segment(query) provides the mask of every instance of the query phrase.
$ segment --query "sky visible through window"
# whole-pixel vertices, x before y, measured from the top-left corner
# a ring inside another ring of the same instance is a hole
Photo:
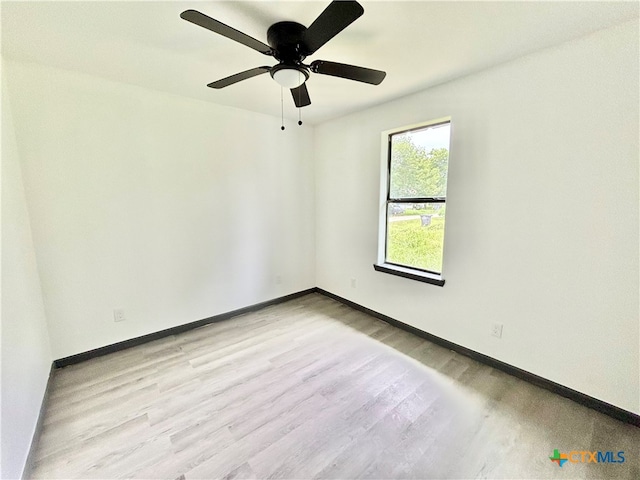
[[[418,131],[410,132],[409,136],[414,144],[417,146],[425,148],[427,153],[436,148],[444,148],[449,149],[450,129],[450,123],[445,123],[447,124],[426,128]]]

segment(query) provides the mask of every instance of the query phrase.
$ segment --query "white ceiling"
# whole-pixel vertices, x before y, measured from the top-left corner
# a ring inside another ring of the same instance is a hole
[[[293,20],[308,26],[328,4],[328,1],[237,1],[233,2],[199,1],[163,2],[151,1],[117,2],[89,1],[1,2],[2,52],[5,57],[83,72],[118,81],[276,116],[280,116],[280,87],[266,74],[217,91],[207,87],[207,83],[253,67],[276,63],[273,59],[181,19],[179,13],[191,7],[266,43],[266,29],[276,21]],[[518,2],[491,2],[371,1],[361,0],[365,14],[307,60],[321,59],[385,70],[388,76],[379,87],[313,73],[308,83],[312,104],[301,111],[307,123],[317,123],[396,98],[457,77],[638,17],[639,2]],[[285,116],[298,118],[289,93],[285,91]]]

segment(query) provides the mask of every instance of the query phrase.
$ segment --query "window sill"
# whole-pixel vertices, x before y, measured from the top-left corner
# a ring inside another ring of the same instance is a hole
[[[383,263],[384,264],[374,264],[373,266],[376,271],[382,272],[415,280],[435,285],[442,287],[446,283],[442,276],[405,267]]]

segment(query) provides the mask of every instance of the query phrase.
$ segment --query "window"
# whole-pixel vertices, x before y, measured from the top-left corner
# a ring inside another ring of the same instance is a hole
[[[450,139],[450,118],[416,126],[383,133],[385,164],[383,188],[383,210],[381,214],[381,232],[379,257],[375,269],[443,286],[442,270],[446,209],[446,194]]]

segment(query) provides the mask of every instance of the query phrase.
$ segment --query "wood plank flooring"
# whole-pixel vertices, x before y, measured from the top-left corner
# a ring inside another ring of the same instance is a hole
[[[135,479],[232,479],[255,478],[293,479],[570,478],[640,478],[640,429],[625,424],[426,341],[320,295],[315,294],[56,371],[32,478]],[[625,451],[625,464],[566,463],[562,468],[548,459],[555,451]]]

